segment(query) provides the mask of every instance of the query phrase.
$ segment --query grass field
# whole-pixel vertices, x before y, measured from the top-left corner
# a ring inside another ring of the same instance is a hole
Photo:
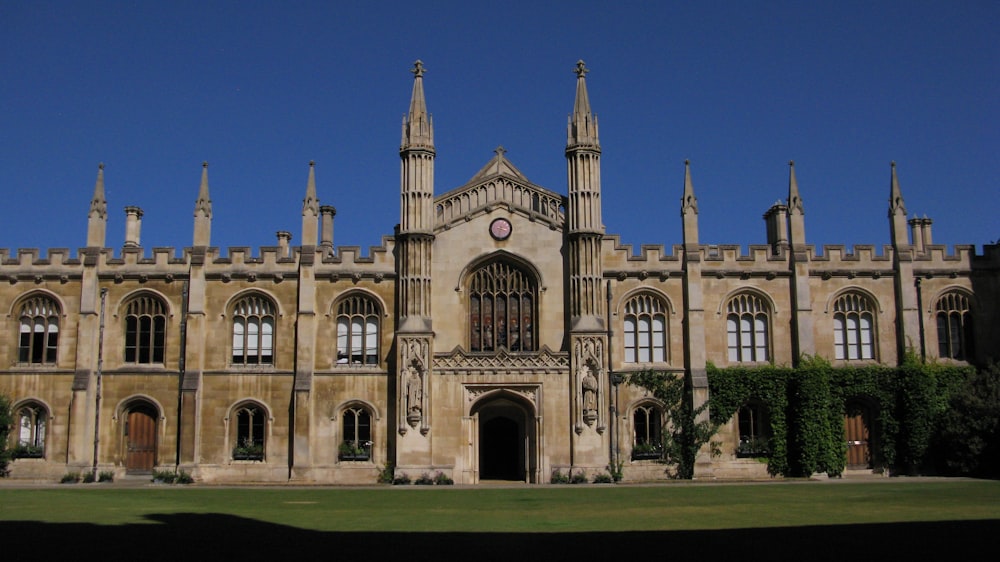
[[[164,486],[129,488],[96,484],[34,488],[0,487],[0,528],[5,536],[50,537],[49,548],[65,546],[70,554],[86,546],[99,548],[104,544],[160,545],[152,554],[177,555],[196,547],[201,554],[232,555],[228,541],[249,540],[253,547],[242,558],[258,559],[281,554],[289,543],[320,545],[360,541],[375,560],[392,554],[396,546],[410,550],[409,559],[461,559],[473,547],[478,558],[499,559],[517,555],[513,545],[534,545],[567,553],[615,555],[624,549],[672,544],[676,554],[693,553],[702,548],[736,554],[751,550],[767,558],[826,546],[810,555],[814,559],[835,559],[837,540],[850,540],[872,555],[927,554],[929,549],[948,546],[950,555],[992,542],[1000,528],[1000,482],[967,480],[914,481],[889,479],[875,482],[797,482],[750,485],[731,484],[640,486],[551,486],[479,488],[452,487],[318,488],[227,488]]]

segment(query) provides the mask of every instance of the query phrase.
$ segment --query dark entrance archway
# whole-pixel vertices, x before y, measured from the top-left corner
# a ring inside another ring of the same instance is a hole
[[[536,426],[531,405],[511,394],[500,391],[476,404],[472,412],[478,419],[478,464],[479,480],[498,480],[528,482],[534,481],[537,462],[535,458],[537,449]]]

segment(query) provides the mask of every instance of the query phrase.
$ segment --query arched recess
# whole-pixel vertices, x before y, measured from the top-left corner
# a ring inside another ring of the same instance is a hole
[[[11,410],[15,426],[10,429],[13,440],[13,458],[46,458],[47,454],[46,446],[49,428],[52,417],[51,410],[47,404],[41,400],[34,397],[30,397],[16,402]]]
[[[133,396],[121,401],[116,409],[116,419],[121,429],[119,445],[119,458],[129,474],[150,474],[159,463],[158,452],[160,430],[163,426],[162,407],[152,398],[145,396]]]
[[[476,457],[472,459],[479,481],[491,480],[516,481],[534,483],[539,482],[540,458],[540,430],[535,405],[522,394],[505,388],[499,388],[482,393],[469,409],[470,417],[473,421]]]
[[[19,297],[13,302],[9,313],[17,330],[16,340],[17,344],[17,363],[22,364],[53,365],[57,363],[59,355],[60,333],[65,327],[65,305],[58,296],[48,291],[40,290],[33,290]]]
[[[263,403],[253,399],[246,399],[234,403],[225,419],[227,444],[231,447],[231,459],[235,461],[265,461],[268,448],[268,444],[273,423],[273,419],[269,410]]]
[[[509,252],[499,251],[473,260],[460,275],[459,290],[465,295],[466,321],[468,349],[473,352],[493,353],[503,349],[513,352],[533,352],[540,348],[538,323],[541,307],[540,298],[544,289],[539,271],[529,262]]]
[[[662,433],[666,419],[665,408],[660,400],[645,398],[634,403],[628,410],[628,418],[631,422],[631,445],[632,451],[631,460],[650,460],[661,459],[663,452],[663,438]]]
[[[378,449],[377,444],[380,437],[377,432],[378,423],[381,418],[381,414],[375,406],[369,402],[355,399],[346,401],[335,408],[331,417],[331,421],[334,427],[335,443],[338,453],[338,460],[342,462],[347,461],[375,461],[374,452]]]

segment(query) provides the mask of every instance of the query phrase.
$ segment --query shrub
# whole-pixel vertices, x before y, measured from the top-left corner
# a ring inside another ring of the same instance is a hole
[[[564,474],[558,469],[553,469],[551,474],[550,481],[551,484],[568,484],[570,480],[568,475]]]
[[[177,476],[174,472],[167,470],[154,470],[152,476],[152,481],[159,483],[172,484],[177,480]]]
[[[105,471],[101,471],[98,476],[98,482],[113,482],[114,478],[114,472],[107,470]]]
[[[600,473],[594,476],[593,483],[598,484],[608,484],[613,482],[612,476],[607,473]]]
[[[78,483],[81,477],[80,473],[76,472],[68,472],[61,478],[60,483]]]
[[[454,485],[454,480],[442,472],[438,471],[434,478],[434,483],[437,485]]]
[[[0,477],[6,477],[9,473],[9,463],[12,457],[13,452],[9,446],[8,436],[14,422],[11,407],[11,399],[4,394],[0,394]]]
[[[182,470],[177,474],[176,484],[191,484],[195,481],[189,472]]]
[[[1000,364],[994,363],[970,376],[958,392],[952,396],[949,409],[942,416],[935,440],[934,454],[939,470],[947,474],[976,476],[994,478],[1000,476],[1000,442],[997,438],[1000,433]]]
[[[91,471],[87,471],[83,474],[82,479],[83,483],[92,483],[96,481],[95,473]]]
[[[406,473],[402,473],[395,476],[392,481],[392,485],[407,485],[411,483],[410,477]]]
[[[388,463],[380,469],[377,478],[377,483],[382,484],[394,484],[394,466],[392,463]]]
[[[584,484],[588,482],[586,473],[582,471],[579,471],[571,474],[573,475],[570,478],[570,484]]]
[[[435,480],[431,478],[427,472],[421,474],[421,476],[413,482],[416,485],[433,485]]]

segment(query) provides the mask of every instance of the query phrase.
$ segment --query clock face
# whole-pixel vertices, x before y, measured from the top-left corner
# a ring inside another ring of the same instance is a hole
[[[506,240],[510,235],[512,230],[512,226],[508,220],[500,218],[493,221],[490,226],[490,234],[497,240]]]

